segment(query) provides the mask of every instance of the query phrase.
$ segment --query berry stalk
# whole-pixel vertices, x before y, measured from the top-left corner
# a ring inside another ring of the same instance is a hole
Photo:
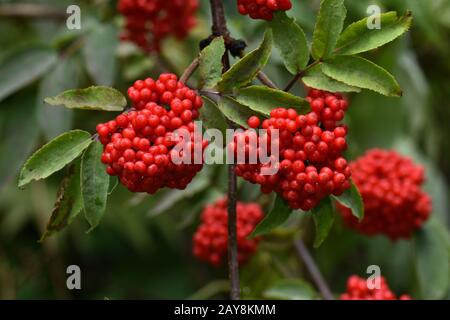
[[[297,239],[293,242],[298,254],[308,270],[316,285],[323,297],[327,300],[335,300],[335,299],[331,291],[321,273],[308,250],[305,245],[301,239]]]
[[[228,255],[229,277],[231,282],[230,295],[230,300],[240,300],[239,268],[237,242],[237,179],[234,164],[230,164],[228,170],[228,251]],[[221,0],[210,0],[213,25],[212,26],[212,31],[214,36],[218,36],[229,37],[229,32],[226,23],[226,19],[223,4]],[[224,72],[230,68],[229,53],[227,50],[222,60]],[[229,123],[230,128],[234,126],[232,123]]]

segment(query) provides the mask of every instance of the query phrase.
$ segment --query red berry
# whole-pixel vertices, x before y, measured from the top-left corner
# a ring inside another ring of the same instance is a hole
[[[249,15],[253,19],[273,20],[273,12],[281,10],[286,11],[291,9],[292,5],[290,0],[237,0],[238,9],[239,13],[243,15]]]
[[[147,52],[160,51],[161,41],[168,36],[172,35],[179,39],[185,38],[190,30],[194,27],[196,23],[195,14],[199,6],[198,0],[171,1],[151,0],[120,0],[118,3],[118,9],[125,18],[125,27],[121,36],[121,40],[133,42]],[[148,81],[143,81],[139,80],[135,82],[135,86],[139,91],[146,87],[150,89],[154,84]],[[163,99],[169,99],[168,93],[163,94]],[[166,77],[164,81],[171,80],[170,77]]]
[[[198,110],[185,110],[181,108],[181,114],[175,110],[168,110],[160,104],[176,107],[176,100],[189,101],[190,105],[202,106],[202,100],[196,93],[177,81],[177,77],[172,74],[162,74],[156,82],[150,78],[136,81],[128,91],[136,109],[132,111],[117,116],[115,120],[97,126],[97,131],[104,146],[104,150],[101,161],[107,165],[106,170],[108,174],[118,176],[121,183],[133,192],[146,192],[152,194],[161,188],[166,187],[184,189],[202,167],[202,164],[185,164],[177,165],[172,162],[171,153],[173,148],[176,144],[172,139],[173,130],[183,127],[193,132],[194,126],[194,121],[199,115]],[[202,150],[207,147],[207,142],[202,140]],[[191,141],[185,141],[193,145],[193,136]],[[182,102],[183,106],[189,104]]]
[[[423,168],[413,163],[411,159],[401,156],[397,152],[374,149],[369,151],[350,165],[353,175],[353,179],[361,194],[365,205],[365,216],[361,222],[354,218],[350,210],[338,204],[338,206],[347,225],[366,235],[372,235],[383,234],[394,240],[401,238],[410,238],[413,232],[419,228],[429,217],[432,208],[431,199],[421,188],[424,181]],[[345,160],[337,159],[335,164],[341,168]]]
[[[384,277],[378,277],[374,279],[368,280],[359,277],[355,275],[353,275],[348,278],[347,283],[347,291],[341,295],[340,299],[343,300],[411,300],[411,297],[407,295],[403,295],[397,299],[394,293],[390,289]]]
[[[347,146],[346,138],[347,130],[333,119],[337,113],[345,111],[341,108],[343,97],[339,94],[333,94],[318,90],[311,90],[307,99],[311,104],[312,111],[305,115],[298,115],[294,109],[277,108],[272,110],[269,119],[263,120],[262,127],[268,131],[268,136],[259,136],[258,143],[266,142],[271,130],[279,129],[280,141],[269,141],[273,145],[278,145],[280,149],[280,156],[278,166],[280,170],[272,176],[262,176],[263,163],[237,166],[236,173],[249,182],[260,184],[262,193],[274,191],[281,195],[293,209],[310,210],[324,198],[331,194],[339,195],[350,186],[351,171],[342,155]],[[260,149],[260,145],[250,146],[248,140],[244,140],[250,131],[235,134],[236,141],[240,138],[246,142],[245,150],[250,150],[255,147]],[[250,117],[247,124],[252,128],[256,128],[260,125],[258,117]],[[237,152],[237,148],[233,148],[233,152]]]
[[[215,266],[220,266],[227,255],[228,235],[227,226],[228,224],[227,203],[226,199],[222,199],[205,207],[201,217],[201,223],[197,229],[193,237],[193,254],[199,259]],[[263,213],[260,205],[256,203],[247,203],[237,202],[237,233],[238,247],[239,263],[242,264],[248,261],[257,248],[260,238],[248,238],[256,226],[263,219]]]
[[[250,128],[255,128],[255,129],[259,127],[260,125],[260,120],[257,116],[253,116],[248,119],[248,124]]]

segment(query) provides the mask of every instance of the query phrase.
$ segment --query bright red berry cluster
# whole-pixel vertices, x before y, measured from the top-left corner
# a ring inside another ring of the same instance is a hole
[[[238,0],[238,9],[241,15],[248,15],[254,19],[273,20],[273,12],[280,10],[285,11],[292,9],[292,4],[290,0]]]
[[[176,76],[172,74],[162,74],[157,82],[149,78],[145,80],[138,80],[129,90],[130,96],[135,103],[135,110],[121,114],[116,119],[97,126],[97,130],[101,143],[105,146],[101,161],[107,165],[108,174],[118,176],[121,183],[133,192],[146,192],[151,194],[163,187],[182,189],[188,185],[197,172],[201,170],[202,164],[194,164],[195,150],[202,151],[207,145],[207,141],[203,140],[195,142],[193,133],[195,128],[194,121],[199,115],[198,109],[202,106],[202,100],[196,93],[177,80]],[[182,150],[178,151],[173,148],[180,142],[185,143],[186,148],[191,148],[192,164],[177,164],[173,160],[174,156],[181,157]],[[174,135],[173,132],[179,129],[184,129],[190,132],[190,141],[184,141],[182,135]],[[201,146],[196,146],[195,143],[201,143]]]
[[[379,288],[370,289],[366,280],[355,275],[349,277],[347,284],[347,292],[341,295],[341,300],[411,300],[411,297],[407,295],[401,295],[398,299],[395,295],[390,289],[384,277],[379,277],[373,280],[374,283],[379,282]]]
[[[431,210],[431,198],[420,189],[424,181],[424,171],[423,167],[415,165],[411,159],[404,157],[393,151],[374,149],[369,151],[350,165],[352,169],[354,181],[361,193],[365,206],[365,215],[363,220],[360,224],[357,219],[352,216],[350,209],[340,206],[338,207],[348,225],[366,235],[385,234],[393,240],[400,238],[409,238],[414,230],[418,229],[429,217]]]
[[[144,109],[149,102],[153,102],[159,105],[169,107],[172,112],[180,118],[174,121],[182,120],[189,123],[193,119],[198,118],[199,114],[198,110],[203,104],[201,97],[197,93],[186,86],[178,80],[177,75],[166,73],[160,75],[158,80],[154,80],[150,78],[136,81],[133,86],[128,89],[128,97],[132,100],[134,108],[138,110]]]
[[[188,32],[195,26],[196,22],[195,14],[199,6],[198,0],[120,0],[118,4],[118,9],[125,18],[125,29],[122,35],[122,40],[131,41],[135,43],[147,52],[156,51],[160,50],[161,40],[171,35],[181,39],[185,38]]]
[[[227,199],[222,199],[213,204],[206,206],[202,214],[201,223],[193,237],[193,254],[201,260],[208,262],[215,266],[220,266],[227,254],[227,243],[228,239],[227,222],[228,217],[227,210]],[[247,203],[237,202],[237,230],[238,252],[238,260],[240,264],[245,263],[256,250],[259,242],[260,238],[246,239],[253,231],[255,227],[263,218],[263,213],[259,204],[255,203]]]
[[[271,111],[270,118],[262,121],[262,128],[267,130],[267,134],[259,135],[257,148],[268,145],[267,149],[270,153],[272,143],[276,143],[280,153],[278,173],[271,175],[263,175],[261,170],[271,165],[259,163],[255,164],[238,164],[236,168],[236,174],[253,183],[260,184],[263,193],[277,192],[295,209],[309,210],[316,206],[323,198],[331,194],[340,195],[350,186],[349,179],[351,175],[351,171],[342,155],[347,146],[346,138],[347,130],[346,126],[336,124],[344,118],[344,113],[349,105],[342,95],[329,93],[317,90],[311,90],[307,98],[313,111],[305,115],[298,115],[294,109],[277,108]],[[248,121],[250,128],[258,128],[261,122],[258,117],[251,117]],[[247,137],[239,138],[240,135],[248,136],[256,133],[252,130],[248,130],[243,133],[236,133],[235,140],[244,138],[246,142],[252,140]],[[272,141],[272,129],[279,129],[279,141]],[[247,155],[252,153],[255,147],[247,143],[245,150]],[[233,146],[235,153],[238,149],[235,142]]]

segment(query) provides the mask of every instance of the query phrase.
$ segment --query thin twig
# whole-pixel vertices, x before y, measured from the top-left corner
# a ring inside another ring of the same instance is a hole
[[[335,300],[335,299],[324,278],[307,248],[301,239],[296,239],[294,242],[295,247],[299,256],[305,265],[314,282],[324,298],[327,300]]]
[[[287,85],[284,90],[286,92],[290,91],[295,84],[303,75],[302,71],[301,73],[300,71],[299,74],[298,72],[292,80],[291,78],[291,80]]]
[[[0,17],[28,18],[47,19],[65,20],[68,16],[65,11],[58,8],[53,7],[45,5],[33,4],[4,4],[0,5]]]
[[[230,295],[230,300],[240,300],[239,270],[237,244],[237,214],[236,210],[237,194],[237,177],[235,171],[235,164],[230,164],[228,168],[228,255],[229,277],[231,282]],[[226,19],[223,4],[221,0],[210,0],[213,24],[212,31],[214,36],[218,36],[229,37],[229,32],[226,23]],[[228,49],[222,60],[224,72],[230,68],[229,55]],[[234,127],[233,123],[229,121],[229,127]]]
[[[187,82],[199,66],[199,59],[197,56],[192,62],[186,69],[183,73],[181,77],[180,76],[180,81],[183,83],[187,83]]]
[[[286,92],[290,91],[297,81],[301,79],[309,70],[322,62],[321,60],[316,60],[318,61],[315,61],[303,70],[297,73],[294,77],[287,85],[284,90]]]
[[[272,80],[270,80],[266,74],[261,71],[260,71],[257,76],[260,81],[265,85],[271,88],[276,89],[277,87]]]

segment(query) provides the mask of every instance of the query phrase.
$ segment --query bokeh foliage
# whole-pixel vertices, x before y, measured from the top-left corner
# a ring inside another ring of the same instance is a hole
[[[165,43],[162,56],[144,56],[136,47],[117,42],[121,21],[115,10],[115,0],[77,1],[82,9],[82,30],[68,32],[62,20],[0,18],[0,196],[0,298],[203,298],[226,297],[226,269],[215,270],[199,263],[192,257],[190,240],[203,205],[223,196],[226,189],[226,167],[217,165],[206,167],[185,191],[163,190],[153,197],[132,194],[118,185],[109,198],[105,217],[98,228],[87,234],[89,227],[84,221],[76,221],[68,228],[38,244],[52,209],[62,174],[56,174],[46,181],[31,184],[24,190],[18,190],[16,185],[19,168],[32,151],[59,134],[74,128],[94,132],[95,124],[112,116],[98,112],[62,109],[43,104],[43,98],[55,95],[67,89],[94,85],[111,85],[123,92],[136,79],[156,75],[168,69],[181,73],[198,53],[198,42],[209,35],[209,2],[202,0],[198,26],[187,40],[181,43],[170,39]],[[401,99],[389,98],[365,91],[358,94],[349,94],[351,104],[346,121],[350,125],[349,158],[355,158],[372,147],[393,148],[427,166],[427,190],[433,198],[433,220],[425,227],[449,228],[450,143],[449,108],[450,86],[450,1],[387,0],[378,2],[384,10],[413,11],[414,25],[407,35],[381,49],[365,54],[372,60],[392,71],[405,93]],[[417,268],[429,267],[429,274],[437,274],[447,262],[431,254],[429,261],[416,266],[413,241],[391,242],[382,237],[366,238],[346,229],[338,218],[330,234],[321,247],[312,251],[334,293],[342,293],[347,277],[353,273],[364,275],[368,265],[378,264],[396,293],[409,293],[416,298],[445,298],[450,296],[447,275],[438,274],[425,288],[418,283]],[[315,298],[315,294],[302,282],[286,285],[281,278],[310,279],[296,256],[290,239],[299,232],[311,247],[314,240],[314,225],[310,216],[299,214],[289,220],[285,227],[268,236],[251,262],[242,269],[243,296],[247,298],[284,298],[285,291],[294,290],[297,297]],[[235,37],[245,39],[252,50],[260,43],[265,24],[238,15],[233,1],[226,1],[230,30]],[[319,0],[296,1],[290,14],[300,22],[309,40],[312,36]],[[271,61],[264,70],[279,86],[283,86],[293,77],[285,69],[280,55],[273,49]],[[68,291],[65,286],[66,266],[77,263],[82,269],[82,291]],[[347,24],[365,17],[369,0],[345,0],[348,11]],[[271,199],[260,196],[256,187],[240,181],[240,200],[260,201],[267,210]],[[48,4],[65,10],[73,1],[28,1]],[[12,84],[7,74],[19,75],[20,81]],[[303,87],[296,85],[293,92],[304,97]],[[426,239],[431,248],[437,239]],[[300,224],[301,229],[289,227]]]

